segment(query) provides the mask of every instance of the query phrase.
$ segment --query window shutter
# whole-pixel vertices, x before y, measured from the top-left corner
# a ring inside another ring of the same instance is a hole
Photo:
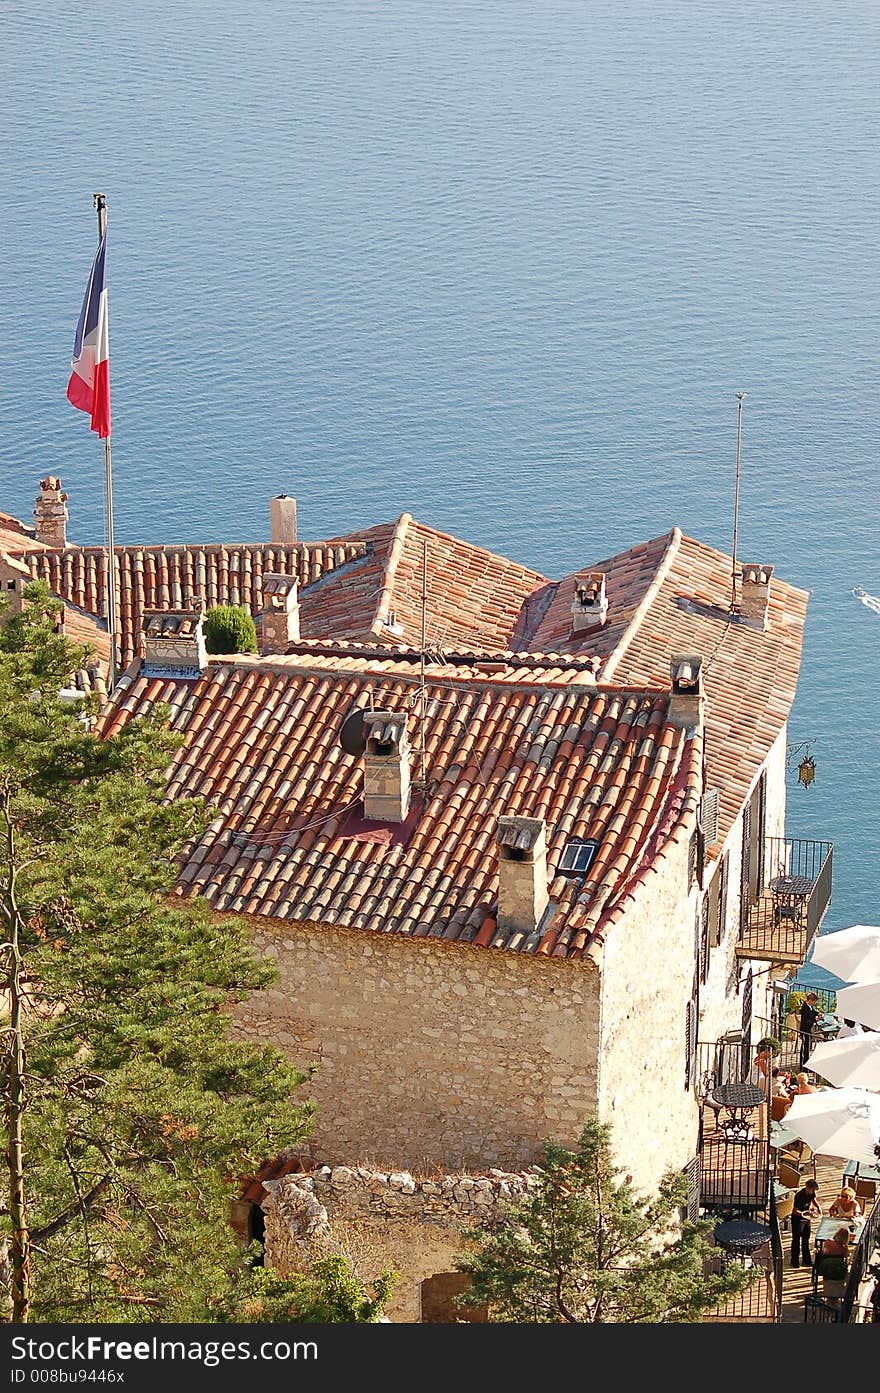
[[[701,800],[700,809],[700,826],[706,845],[712,845],[718,840],[719,830],[719,790],[716,786],[705,791]]]
[[[698,832],[695,830],[690,839],[688,847],[688,892],[692,889],[696,879],[697,867],[697,842]]]
[[[722,859],[719,875],[718,941],[722,941],[727,925],[728,893],[729,887],[729,856],[725,855]]]
[[[701,964],[700,979],[702,984],[706,983],[709,971],[711,942],[710,941],[710,895],[707,891],[703,896],[701,908],[700,960]]]
[[[700,1156],[695,1156],[683,1167],[682,1172],[687,1182],[687,1190],[684,1209],[686,1219],[691,1222],[696,1222],[699,1217],[700,1183]]]
[[[686,1054],[685,1089],[689,1090],[695,1082],[696,1056],[697,1050],[697,1008],[695,1000],[689,1000],[686,1007]]]

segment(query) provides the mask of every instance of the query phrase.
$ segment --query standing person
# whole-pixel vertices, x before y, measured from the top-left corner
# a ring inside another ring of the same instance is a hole
[[[822,1211],[817,1198],[818,1186],[817,1181],[811,1178],[805,1181],[804,1186],[795,1194],[791,1218],[791,1267],[800,1267],[802,1259],[805,1266],[812,1267],[812,1260],[810,1250],[811,1218],[821,1216]]]
[[[805,999],[801,1007],[799,1025],[801,1050],[800,1059],[801,1068],[805,1067],[811,1048],[813,1028],[820,1017],[821,1013],[817,1006],[818,996],[816,992],[811,991],[806,994]]]

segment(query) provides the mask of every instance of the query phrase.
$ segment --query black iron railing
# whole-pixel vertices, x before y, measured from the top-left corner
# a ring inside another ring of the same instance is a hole
[[[861,1315],[858,1305],[858,1297],[861,1284],[868,1275],[868,1265],[872,1254],[880,1244],[880,1196],[875,1202],[863,1228],[851,1260],[847,1286],[840,1303],[838,1319],[841,1323],[852,1323],[855,1314]]]
[[[700,1166],[700,1207],[724,1217],[766,1211],[770,1200],[771,1174],[767,1100],[748,1112],[749,1134],[744,1138],[729,1135],[724,1124],[731,1110],[717,1099],[716,1090],[725,1085],[750,1081],[754,1051],[733,1036],[718,1041],[698,1043],[695,1089],[701,1108],[699,1144]]]
[[[767,841],[763,863],[765,883],[759,887],[755,900],[743,909],[743,926],[737,948],[737,956],[797,964],[803,964],[831,900],[833,844],[829,842],[786,838],[771,838]]]

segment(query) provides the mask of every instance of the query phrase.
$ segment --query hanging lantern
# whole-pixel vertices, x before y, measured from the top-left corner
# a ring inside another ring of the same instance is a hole
[[[815,761],[810,755],[805,755],[798,766],[798,781],[803,787],[807,788],[812,784],[815,779]]]

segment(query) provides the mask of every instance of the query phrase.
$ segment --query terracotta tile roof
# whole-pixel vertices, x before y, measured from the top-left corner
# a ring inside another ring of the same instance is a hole
[[[673,545],[675,533],[670,532],[603,561],[593,563],[549,586],[540,607],[536,606],[533,620],[519,636],[523,646],[533,651],[550,651],[558,653],[587,653],[605,657],[612,653],[622,638]],[[571,605],[574,598],[576,578],[584,571],[605,572],[608,607],[606,623],[575,636],[571,636]]]
[[[430,528],[405,513],[393,524],[332,540],[337,543],[370,542],[373,554],[301,595],[301,631],[304,637],[364,639],[377,638],[391,644],[419,645],[421,641],[421,607],[423,556],[427,558],[427,644],[495,649],[510,647],[526,599],[548,583],[540,574],[485,549]]]
[[[365,552],[364,543],[335,543],[128,546],[115,548],[119,573],[117,601],[123,666],[138,653],[143,610],[185,607],[193,596],[200,596],[208,607],[229,603],[246,605],[255,615],[262,607],[262,576],[265,571],[297,576],[302,587],[312,583],[326,572]],[[55,595],[98,617],[105,614],[108,569],[106,547],[70,547],[20,554],[34,576],[46,580]]]
[[[362,808],[362,760],[343,751],[337,738],[341,721],[353,707],[367,704],[408,713],[413,777],[419,777],[418,672],[388,672],[365,658],[341,670],[324,670],[322,656],[213,661],[196,684],[125,676],[102,717],[102,732],[109,735],[159,701],[169,704],[173,726],[185,736],[169,774],[169,794],[204,796],[218,813],[183,865],[181,889],[204,896],[216,908],[292,921],[309,921],[577,958],[644,863],[661,852],[699,788],[698,742],[667,722],[668,695],[633,691],[597,692],[583,687],[428,676],[425,737],[427,784],[423,806],[408,836],[390,840],[353,835],[352,814]],[[552,914],[535,933],[503,935],[497,930],[497,819],[505,813],[546,819]],[[572,837],[597,837],[600,848],[584,883],[555,873],[564,848]]]
[[[729,621],[731,558],[676,530],[648,602],[599,673],[599,681],[668,686],[670,659],[673,653],[701,653],[705,703],[706,783],[720,789],[719,835],[726,837],[762,764],[790,712],[797,687],[808,593],[772,576],[768,628],[764,632],[743,621]]]
[[[34,539],[33,529],[11,515],[0,511],[0,550],[19,555],[24,552],[42,549],[42,544]]]

